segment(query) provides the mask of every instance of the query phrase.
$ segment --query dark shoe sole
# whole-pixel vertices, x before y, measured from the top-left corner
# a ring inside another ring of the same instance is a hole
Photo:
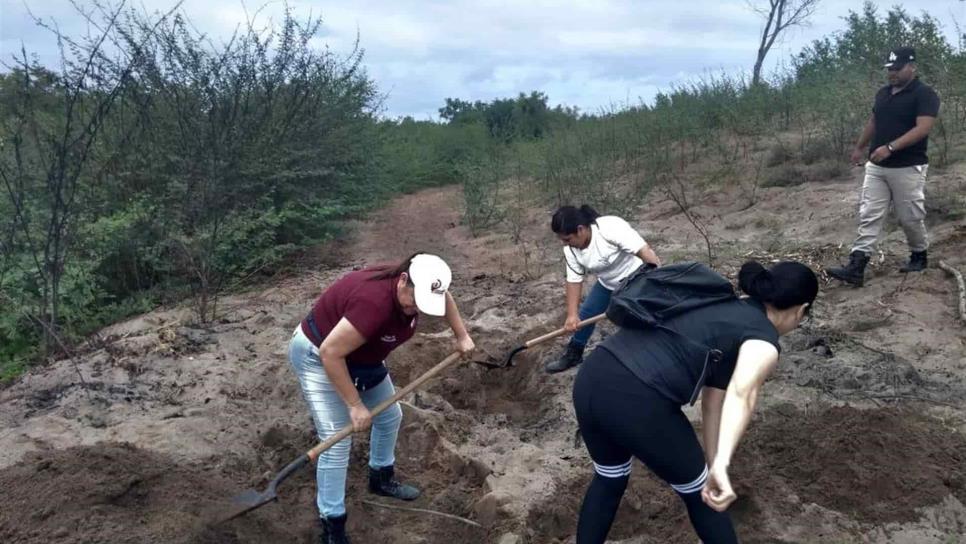
[[[864,284],[864,277],[858,279],[851,277],[847,277],[838,275],[833,272],[827,270],[826,272],[830,277],[856,287],[862,287]]]
[[[414,496],[410,497],[402,497],[394,494],[377,491],[370,489],[370,493],[380,496],[391,498],[404,501],[413,501],[417,499],[421,496],[421,491]]]
[[[554,374],[564,372],[571,369],[576,368],[581,363],[577,363],[563,368],[559,368],[553,367],[552,369],[549,365],[544,367],[545,372],[548,374]]]

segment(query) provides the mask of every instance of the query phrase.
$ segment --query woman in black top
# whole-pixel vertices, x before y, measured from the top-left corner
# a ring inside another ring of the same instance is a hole
[[[761,384],[777,365],[780,349],[778,338],[800,325],[818,293],[818,281],[811,268],[796,262],[782,262],[767,270],[756,262],[747,262],[739,271],[739,286],[748,297],[697,308],[663,322],[672,332],[656,328],[622,329],[599,345],[582,367],[575,381],[573,398],[580,431],[594,464],[595,476],[585,495],[578,523],[577,544],[604,543],[630,476],[632,457],[637,457],[675,490],[684,501],[695,530],[704,544],[738,542],[727,509],[736,497],[728,478],[728,467],[734,451],[750,419]],[[680,407],[689,401],[681,392],[702,386],[702,415],[705,450],[701,448],[693,429]],[[702,384],[681,382],[698,380],[695,373],[686,371],[698,357],[702,362],[708,353],[697,345],[722,351],[722,356],[709,369]]]

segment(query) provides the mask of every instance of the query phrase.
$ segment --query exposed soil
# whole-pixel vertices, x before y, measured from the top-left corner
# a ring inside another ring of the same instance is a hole
[[[0,542],[311,542],[315,535],[314,470],[298,472],[279,487],[279,501],[223,525],[213,523],[235,493],[265,484],[274,473],[314,443],[314,430],[285,357],[287,337],[322,288],[348,269],[422,250],[440,253],[454,268],[453,292],[479,348],[473,359],[502,362],[511,348],[561,325],[563,294],[559,248],[541,208],[474,238],[460,223],[460,189],[446,187],[403,196],[369,222],[357,225],[355,239],[318,248],[304,272],[252,291],[222,298],[220,320],[204,326],[194,323],[187,307],[161,309],[102,330],[81,356],[34,370],[0,392]],[[966,539],[966,329],[956,316],[955,284],[938,268],[906,277],[895,270],[906,256],[902,231],[894,227],[882,242],[863,289],[824,284],[812,322],[783,339],[783,360],[761,396],[759,409],[733,463],[732,478],[740,497],[731,510],[743,542],[956,542]],[[367,436],[354,437],[347,496],[350,532],[356,542],[443,543],[455,542],[572,543],[578,509],[591,472],[584,447],[576,438],[570,395],[573,373],[549,376],[541,368],[563,345],[554,341],[519,354],[512,368],[492,371],[468,361],[450,369],[404,401],[404,420],[397,451],[398,474],[423,489],[423,497],[409,505],[477,521],[482,528],[428,513],[393,510],[369,502],[400,506],[366,492]],[[853,235],[858,179],[761,190],[750,208],[734,187],[696,195],[713,231],[719,269],[732,274],[745,258],[805,260],[820,269],[843,259]],[[669,488],[637,464],[611,535],[612,541],[630,543],[695,542],[685,511]],[[629,218],[666,260],[702,259],[705,244],[673,203],[656,199]],[[389,358],[393,379],[401,387],[451,352],[453,338],[441,320],[424,319],[415,338]],[[966,270],[966,224],[934,217],[930,257]],[[963,182],[961,171],[931,173],[931,185],[947,189]]]

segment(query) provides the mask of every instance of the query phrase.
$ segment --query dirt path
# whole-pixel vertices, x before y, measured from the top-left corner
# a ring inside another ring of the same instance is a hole
[[[0,393],[0,486],[6,497],[0,512],[0,542],[309,542],[314,534],[314,474],[308,470],[285,483],[280,501],[231,524],[213,527],[204,524],[217,499],[258,484],[313,442],[313,429],[284,356],[288,335],[321,289],[345,270],[422,251],[439,252],[454,268],[453,291],[480,349],[475,358],[502,358],[508,349],[562,322],[559,250],[546,225],[546,212],[538,209],[521,221],[525,236],[515,243],[505,223],[475,238],[460,223],[460,189],[444,187],[404,196],[359,228],[357,237],[345,246],[320,248],[320,260],[340,264],[309,271],[267,288],[224,298],[222,319],[205,328],[194,325],[185,309],[161,310],[109,327],[83,356],[33,371]],[[955,317],[953,284],[937,268],[908,278],[893,271],[903,253],[901,231],[891,231],[864,290],[825,286],[812,324],[786,338],[781,368],[766,388],[756,420],[735,461],[734,480],[743,499],[732,509],[744,542],[856,541],[949,543],[966,537],[966,408],[966,333]],[[467,362],[408,399],[397,453],[399,471],[425,489],[416,506],[466,517],[483,524],[483,530],[438,516],[382,509],[365,504],[366,438],[354,441],[348,494],[350,529],[357,542],[452,542],[551,543],[572,541],[581,495],[591,475],[585,450],[575,442],[570,390],[574,374],[544,375],[541,363],[556,354],[559,344],[526,351],[513,369],[492,372]],[[841,258],[854,227],[855,179],[762,191],[760,201],[749,209],[727,190],[702,196],[703,208],[712,221],[721,269],[733,270],[748,256],[806,259],[821,267]],[[611,537],[625,543],[694,542],[684,510],[668,488],[637,466]],[[703,243],[672,203],[655,200],[637,214],[635,224],[666,259],[701,258]],[[405,384],[450,352],[452,339],[440,320],[426,319],[415,337],[389,361],[396,384]],[[966,269],[966,229],[962,221],[932,224],[933,254]],[[952,174],[933,183],[958,183]]]

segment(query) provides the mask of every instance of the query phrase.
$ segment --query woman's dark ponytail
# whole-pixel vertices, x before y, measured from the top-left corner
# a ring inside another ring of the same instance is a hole
[[[600,215],[595,209],[588,205],[584,204],[578,208],[568,205],[559,207],[553,215],[551,222],[551,229],[554,233],[564,235],[576,233],[579,226],[584,226],[588,228],[593,224]]]
[[[772,302],[774,285],[770,272],[762,265],[756,261],[749,261],[742,265],[738,275],[739,288],[751,297],[761,302]]]
[[[374,273],[366,279],[375,281],[393,278],[398,278],[403,273],[408,271],[412,261],[416,256],[422,253],[418,252],[411,255],[399,263],[393,264],[383,264],[375,265],[369,269]],[[412,280],[408,279],[408,285],[412,285]]]
[[[579,211],[583,218],[582,225],[588,226],[596,221],[596,219],[601,216],[596,210],[587,204],[580,205]]]
[[[768,269],[756,261],[748,261],[742,265],[738,275],[739,288],[752,298],[760,302],[769,304],[779,309],[784,309],[805,303],[813,304],[818,292],[818,282],[817,277],[809,267],[801,263],[788,261],[778,263]]]

